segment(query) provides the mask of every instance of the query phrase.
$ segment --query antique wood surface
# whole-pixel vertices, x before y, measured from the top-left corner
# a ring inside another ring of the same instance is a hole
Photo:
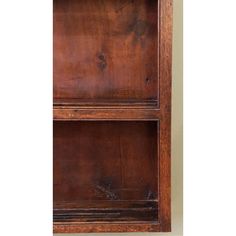
[[[159,49],[160,47],[159,63],[160,99],[160,109],[161,115],[159,141],[160,139],[159,148],[159,179],[160,177],[159,186],[159,203],[160,201],[159,215],[161,231],[171,231],[171,80],[172,72],[171,67],[172,63],[172,0],[160,0],[160,17],[159,32],[160,42]]]
[[[96,233],[103,232],[160,232],[161,230],[160,224],[155,222],[142,223],[142,222],[134,223],[130,223],[130,222],[126,223],[122,222],[115,223],[111,222],[105,223],[99,223],[96,222],[92,223],[82,223],[78,224],[74,223],[67,224],[69,223],[54,224],[54,232],[57,233],[79,233],[77,232],[83,233],[98,232]]]
[[[76,98],[96,100],[105,99],[122,99],[125,103],[127,99],[147,99],[151,100],[157,98],[157,2],[152,0],[130,0],[126,1],[122,0],[88,0],[84,1],[74,0],[54,0],[54,98]]]
[[[157,109],[123,109],[125,108],[115,109],[104,108],[98,109],[91,108],[87,109],[78,107],[67,107],[66,109],[56,108],[54,108],[54,120],[108,120],[156,120],[160,118],[160,111]]]
[[[106,200],[107,201],[95,200],[90,200],[86,201],[74,201],[73,204],[65,202],[60,202],[60,204],[54,204],[54,223],[60,222],[68,223],[73,222],[71,223],[100,222],[104,223],[111,222],[128,222],[126,221],[135,222],[153,222],[157,221],[157,202],[153,200],[134,201],[134,200],[125,201],[119,200],[112,201]]]
[[[126,103],[119,100],[113,100],[112,102],[108,100],[99,101],[93,101],[73,99],[54,99],[54,103],[53,114],[54,120],[155,120],[159,119],[160,114],[157,101],[152,101],[140,100],[142,101],[127,100]]]
[[[54,89],[53,94],[54,98],[53,113],[54,124],[53,147],[54,168],[53,173],[54,196],[53,203],[54,218],[53,225],[55,233],[104,232],[167,232],[171,230],[171,185],[170,181],[171,167],[171,66],[172,24],[172,0],[54,0],[54,52]]]
[[[107,121],[99,122],[72,122],[54,122],[54,202],[59,202],[64,200],[72,202],[78,200],[155,200],[157,195],[157,133],[157,122],[111,122]]]

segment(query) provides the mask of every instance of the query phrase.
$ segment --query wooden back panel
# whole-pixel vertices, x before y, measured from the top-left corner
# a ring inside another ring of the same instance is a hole
[[[72,202],[74,201],[85,200],[157,200],[157,138],[157,122],[85,122],[54,122],[54,202],[63,201]]]
[[[112,99],[126,102],[129,100],[157,100],[157,94],[157,4],[156,0],[91,0],[82,1],[76,0],[54,0],[54,99],[70,99],[74,98],[91,100]]]

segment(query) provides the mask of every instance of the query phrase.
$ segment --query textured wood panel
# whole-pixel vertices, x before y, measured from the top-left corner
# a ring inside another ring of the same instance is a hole
[[[114,232],[159,231],[166,232],[171,230],[171,185],[170,181],[171,165],[171,132],[171,70],[172,18],[172,0],[54,0],[54,125],[54,232],[68,233],[87,232]]]
[[[84,1],[72,0],[54,0],[54,98],[78,98],[95,100],[104,99],[120,99],[124,101],[127,99],[157,99],[157,4],[156,0],[130,0],[126,1],[122,0],[88,0]]]
[[[157,133],[156,135],[157,126],[157,122],[58,122],[54,122],[54,202],[66,201],[71,202],[81,200],[144,200],[157,199]]]

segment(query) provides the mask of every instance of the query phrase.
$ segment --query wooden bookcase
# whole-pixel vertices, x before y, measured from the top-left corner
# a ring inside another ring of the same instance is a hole
[[[54,127],[53,142],[53,217],[54,233],[97,232],[170,231],[171,219],[170,180],[171,79],[172,9],[172,0],[53,0],[54,41],[53,59],[54,71],[53,81],[54,86],[53,123]]]

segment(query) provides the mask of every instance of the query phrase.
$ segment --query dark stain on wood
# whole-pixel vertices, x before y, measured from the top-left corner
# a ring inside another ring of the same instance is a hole
[[[98,53],[97,56],[98,60],[99,58],[98,66],[102,72],[103,71],[104,71],[107,66],[107,63],[104,53]]]
[[[114,201],[111,200],[106,202],[100,201],[96,201],[88,203],[84,202],[76,202],[73,204],[68,203],[54,204],[54,216],[53,218],[54,222],[59,222],[63,221],[64,223],[77,222],[77,223],[82,222],[107,221],[114,222],[118,221],[123,222],[137,219],[141,221],[155,221],[158,217],[157,212],[157,208],[158,204],[153,201],[139,201],[131,203],[127,201],[122,201],[118,200]]]
[[[72,202],[75,200],[108,200],[113,199],[128,200],[131,202],[135,200],[146,200],[147,185],[151,189],[157,189],[157,143],[151,140],[157,140],[157,125],[155,121],[144,122],[138,121],[125,122],[119,121],[88,122],[84,121],[76,122],[72,121],[68,122],[56,121],[54,124],[54,167],[54,202],[67,201]],[[139,179],[142,175],[142,180]]]
[[[96,185],[96,189],[103,193],[107,199],[111,200],[115,200],[118,199],[117,195],[111,190],[110,186],[108,186],[98,185],[100,184]]]
[[[148,26],[147,22],[146,22],[142,20],[139,19],[137,20],[132,24],[129,27],[129,31],[134,32],[137,38],[139,38],[144,35],[147,30]]]
[[[54,20],[54,38],[53,42],[54,52],[53,70],[54,76],[53,91],[55,99],[88,99],[96,101],[102,99],[107,99],[111,102],[118,99],[125,101],[129,99],[134,100],[146,100],[150,97],[157,99],[159,90],[158,88],[157,53],[157,20],[158,14],[156,1],[152,0],[125,1],[121,0],[116,1],[108,0],[89,0],[85,1],[65,0],[54,0],[55,3],[53,16]],[[143,79],[151,74],[153,75],[153,81],[147,90],[143,84]],[[121,9],[119,13],[115,13],[115,9]],[[145,64],[149,64],[148,68]]]
[[[149,84],[151,80],[150,77],[146,77],[145,81],[146,83],[147,86]]]
[[[148,200],[152,200],[156,198],[156,194],[151,190],[150,189],[147,191],[146,198]]]

